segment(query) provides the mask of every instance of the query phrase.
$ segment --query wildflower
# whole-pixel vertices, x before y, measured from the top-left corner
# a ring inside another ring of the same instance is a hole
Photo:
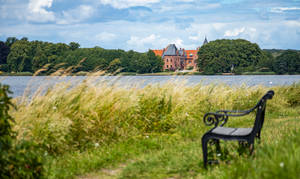
[[[149,136],[146,136],[146,138],[149,138]]]
[[[217,156],[220,157],[221,155],[221,153],[218,153]]]
[[[281,169],[282,168],[284,167],[284,163],[282,161],[280,164]]]
[[[53,110],[56,110],[58,108],[55,106],[54,105]]]
[[[189,116],[189,114],[187,113],[184,114],[187,116]]]
[[[99,147],[99,143],[95,143],[94,145],[95,147]]]

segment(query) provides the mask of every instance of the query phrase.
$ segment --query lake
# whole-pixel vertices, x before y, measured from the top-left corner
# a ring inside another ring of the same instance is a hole
[[[110,83],[115,83],[117,82],[120,86],[125,85],[123,86],[139,85],[143,87],[148,84],[163,84],[167,82],[184,83],[187,85],[195,85],[200,83],[204,85],[213,84],[226,84],[232,86],[236,86],[245,85],[250,86],[261,85],[270,87],[271,86],[279,86],[288,85],[300,82],[300,75],[250,75],[238,76],[240,75],[226,76],[217,75],[215,76],[124,76],[120,77],[114,76],[104,76],[94,77],[101,81],[106,81]],[[22,96],[26,88],[33,93],[39,86],[44,85],[51,86],[59,82],[66,81],[71,81],[71,83],[79,83],[87,77],[82,76],[70,77],[55,77],[39,76],[35,77],[29,76],[8,76],[6,77],[0,77],[0,81],[2,84],[6,84],[10,86],[10,88],[13,93],[12,97]]]

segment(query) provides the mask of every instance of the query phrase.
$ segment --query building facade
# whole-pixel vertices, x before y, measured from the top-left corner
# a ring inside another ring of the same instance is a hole
[[[197,50],[192,50],[178,49],[175,44],[169,44],[167,47],[161,50],[154,50],[152,51],[157,55],[161,56],[164,61],[164,65],[163,69],[172,71],[179,70],[197,70],[197,61],[198,57],[197,53],[199,50],[199,48],[195,49]],[[206,36],[203,45],[204,45],[208,43]]]

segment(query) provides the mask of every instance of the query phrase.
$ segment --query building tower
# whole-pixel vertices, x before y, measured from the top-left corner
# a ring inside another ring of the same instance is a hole
[[[208,41],[205,35],[205,41],[204,39],[203,45],[204,45],[208,43]]]

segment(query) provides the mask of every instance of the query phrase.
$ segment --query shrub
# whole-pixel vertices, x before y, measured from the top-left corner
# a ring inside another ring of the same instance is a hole
[[[11,97],[8,96],[9,93],[11,93],[8,86],[0,84],[0,178],[40,178],[42,175],[42,161],[37,147],[31,142],[27,141],[23,141],[16,143],[15,133],[12,130],[11,122],[14,122],[12,117],[8,113],[9,108],[13,106],[11,102]]]
[[[300,105],[300,83],[296,84],[294,84],[288,87],[285,92],[284,94],[288,104],[293,107],[298,106]]]

